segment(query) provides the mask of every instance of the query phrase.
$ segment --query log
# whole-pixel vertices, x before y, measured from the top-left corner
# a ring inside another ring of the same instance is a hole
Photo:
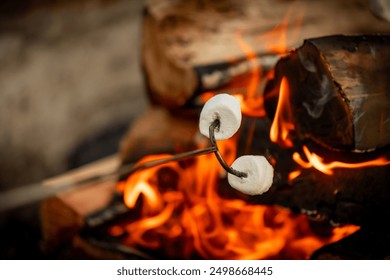
[[[329,221],[333,224],[352,224],[377,228],[386,220],[390,218],[390,210],[388,206],[390,199],[390,193],[387,182],[390,169],[389,165],[388,166],[376,167],[352,169],[343,169],[335,170],[334,175],[330,176],[324,174],[314,169],[302,171],[302,174],[293,181],[288,187],[279,189],[277,193],[274,193],[276,203],[299,211],[307,214],[316,219]]]
[[[152,101],[170,107],[179,107],[192,101],[197,94],[205,91],[216,90],[224,86],[234,87],[237,77],[246,77],[252,72],[259,77],[269,68],[274,66],[276,49],[291,48],[299,45],[304,38],[338,33],[377,32],[390,32],[390,27],[386,22],[382,22],[371,14],[368,5],[362,5],[361,0],[344,1],[342,6],[337,0],[322,2],[306,0],[291,1],[222,0],[218,1],[188,0],[154,0],[146,2],[142,28],[142,66],[148,91]],[[359,25],[349,19],[359,17]],[[280,41],[285,37],[285,43]]]
[[[362,228],[353,234],[337,242],[326,245],[312,254],[311,259],[332,260],[340,259],[347,260],[388,260],[390,257],[390,237],[387,232],[383,232],[382,230],[373,231]]]
[[[85,218],[108,205],[112,199],[116,183],[115,181],[102,181],[78,186],[70,190],[59,193],[47,199],[42,202],[40,211],[43,240],[43,248],[46,253],[51,254],[62,248],[70,245],[74,242],[74,238],[85,225]],[[103,160],[88,165],[69,173],[50,180],[52,184],[78,180],[92,176],[103,171],[104,173],[115,169],[118,165],[118,157],[110,157]]]
[[[304,213],[316,220],[322,220],[336,224],[353,224],[375,229],[390,217],[390,210],[388,206],[390,201],[390,190],[388,182],[388,174],[390,174],[390,165],[354,168],[336,168],[333,175],[327,175],[313,168],[302,169],[292,158],[293,152],[299,152],[302,158],[306,160],[301,148],[304,144],[310,151],[325,159],[326,162],[338,161],[343,162],[362,162],[372,160],[381,157],[390,158],[390,150],[389,146],[367,153],[342,152],[328,149],[309,140],[297,144],[291,149],[285,149],[274,143],[267,137],[271,124],[267,118],[243,118],[242,127],[240,131],[237,157],[244,154],[265,155],[274,163],[274,182],[269,191],[263,195],[251,197],[237,193],[236,195],[251,203],[269,205],[278,204],[298,213]],[[296,170],[301,170],[301,174],[293,180],[288,179],[289,173]],[[226,183],[226,189],[230,189]],[[252,140],[248,142],[249,136]]]
[[[275,111],[275,101],[269,96],[277,96],[282,78],[287,77],[290,92],[289,96],[297,138],[302,139],[309,138],[329,148],[342,150],[362,152],[369,151],[385,146],[390,143],[390,82],[388,75],[390,68],[390,37],[377,35],[367,36],[347,36],[337,35],[304,40],[303,46],[292,52],[286,57],[280,60],[275,67],[275,78],[269,82],[265,93],[267,113],[272,119]]]

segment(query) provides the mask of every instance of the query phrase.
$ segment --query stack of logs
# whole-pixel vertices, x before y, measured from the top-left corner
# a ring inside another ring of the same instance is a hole
[[[390,67],[389,38],[381,36],[368,36],[354,37],[332,36],[306,40],[300,48],[279,61],[276,65],[274,79],[268,81],[265,95],[268,118],[244,117],[239,142],[239,153],[268,154],[277,161],[275,168],[278,178],[267,194],[257,197],[243,197],[252,203],[279,204],[298,212],[308,213],[318,221],[330,221],[336,224],[352,223],[362,226],[362,230],[341,242],[343,249],[338,245],[330,245],[319,250],[312,258],[384,258],[390,255],[390,238],[381,230],[387,227],[383,222],[390,217],[390,189],[387,182],[390,165],[365,169],[339,169],[331,177],[313,169],[304,170],[290,185],[286,177],[295,165],[291,158],[293,152],[300,151],[303,144],[330,160],[361,160],[382,155],[390,158],[389,133],[390,84],[386,77]],[[339,33],[376,32],[390,32],[390,25],[373,17],[360,0],[345,1],[342,6],[335,0],[324,2],[304,0],[292,2],[256,1],[252,0],[228,1],[179,1],[167,0],[163,1],[148,1],[145,7],[142,43],[142,60],[146,84],[153,106],[138,119],[123,139],[120,154],[121,163],[134,162],[144,155],[162,153],[176,153],[193,149],[198,128],[198,114],[194,101],[199,93],[210,90],[225,91],[245,90],[242,81],[253,73],[254,67],[262,70],[257,73],[263,73],[273,67],[277,60],[262,36],[279,24],[286,15],[296,19],[298,13],[305,12],[299,36],[287,39],[286,46],[290,48],[302,44],[303,38],[307,38]],[[70,243],[85,252],[97,251],[81,240],[77,233],[85,224],[85,219],[102,205],[85,210],[75,206],[81,204],[79,195],[67,193],[47,200],[43,203],[42,217],[46,244],[49,251]],[[295,109],[297,133],[293,148],[285,149],[270,141],[268,136],[277,101],[277,94],[281,79],[285,75],[289,80],[292,94],[291,103]],[[255,57],[248,61],[248,52],[244,51],[237,42],[237,35],[247,43]],[[247,142],[249,132],[254,140],[248,151]],[[100,253],[86,253],[87,257],[101,257]],[[71,217],[64,223],[57,215]],[[366,245],[350,250],[363,240]],[[108,192],[93,195],[107,197]],[[293,27],[287,27],[287,34],[291,34]],[[115,182],[105,187],[111,191]],[[351,18],[361,19],[358,25]],[[88,196],[93,192],[90,185]],[[324,17],[325,13],[333,17]]]

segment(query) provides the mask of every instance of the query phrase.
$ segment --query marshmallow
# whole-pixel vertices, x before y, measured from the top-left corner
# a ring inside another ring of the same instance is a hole
[[[228,181],[231,186],[235,189],[243,193],[250,195],[259,195],[263,193],[268,191],[272,184],[274,171],[272,165],[267,161],[265,157],[259,156],[247,155],[249,156],[242,156],[236,159],[233,163],[231,167],[236,170],[247,173],[247,177],[238,177],[232,174],[228,173]]]
[[[215,130],[215,140],[223,140],[229,138],[235,134],[239,128],[241,123],[241,112],[240,103],[238,99],[228,94],[218,94],[205,103],[200,115],[199,126],[200,131],[204,136],[209,137],[209,128],[216,118],[220,120],[220,128]]]

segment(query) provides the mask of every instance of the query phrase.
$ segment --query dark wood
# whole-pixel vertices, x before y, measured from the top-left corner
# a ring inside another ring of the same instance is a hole
[[[312,254],[311,259],[333,260],[337,259],[350,260],[388,260],[390,257],[390,237],[388,232],[380,230],[376,231],[362,229],[349,236],[337,242],[329,244],[321,248]]]
[[[339,35],[304,40],[304,45],[279,61],[275,69],[275,79],[268,84],[266,96],[277,96],[281,79],[287,77],[290,90],[290,101],[294,117],[295,129],[298,138],[303,139],[308,137],[330,148],[353,151],[369,151],[390,144],[390,80],[387,75],[390,71],[390,36],[343,36]],[[272,116],[275,109],[275,103],[272,98],[267,100],[268,113]]]
[[[307,214],[318,220],[327,220],[335,224],[352,224],[378,227],[383,224],[383,221],[390,218],[390,210],[388,206],[390,199],[390,194],[388,182],[389,166],[379,167],[353,169],[343,169],[335,170],[335,174],[330,176],[313,169],[303,171],[301,175],[294,180],[290,185],[280,189],[273,194],[276,203]]]
[[[389,183],[390,165],[351,169],[343,168],[334,169],[334,175],[326,175],[313,168],[303,170],[292,158],[292,154],[297,151],[306,160],[302,148],[305,144],[310,151],[323,158],[328,162],[336,161],[347,162],[361,162],[381,157],[390,158],[390,150],[389,146],[367,153],[342,152],[328,149],[311,141],[300,142],[290,149],[285,149],[271,142],[268,136],[271,123],[267,118],[248,118],[244,117],[240,131],[238,156],[244,154],[265,155],[274,163],[275,173],[273,185],[268,192],[260,196],[251,197],[236,193],[235,195],[257,204],[276,204],[284,206],[298,213],[305,213],[317,220],[323,220],[335,224],[354,224],[369,227],[379,227],[385,220],[390,219],[390,187]],[[289,173],[296,170],[301,170],[302,174],[292,181],[287,180]],[[248,141],[249,134],[252,140]],[[229,188],[227,182],[225,187]]]

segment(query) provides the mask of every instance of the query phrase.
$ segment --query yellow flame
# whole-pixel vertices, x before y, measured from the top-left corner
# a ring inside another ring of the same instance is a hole
[[[310,150],[305,146],[303,146],[303,150],[306,157],[308,161],[307,162],[303,160],[298,152],[293,153],[293,160],[297,163],[304,168],[310,168],[312,167],[323,173],[327,175],[333,175],[334,171],[333,170],[337,168],[359,168],[377,166],[382,166],[390,164],[390,160],[382,156],[376,159],[371,160],[363,162],[355,163],[349,163],[337,161],[331,161],[333,162],[326,163],[323,158],[314,153],[310,152]]]

